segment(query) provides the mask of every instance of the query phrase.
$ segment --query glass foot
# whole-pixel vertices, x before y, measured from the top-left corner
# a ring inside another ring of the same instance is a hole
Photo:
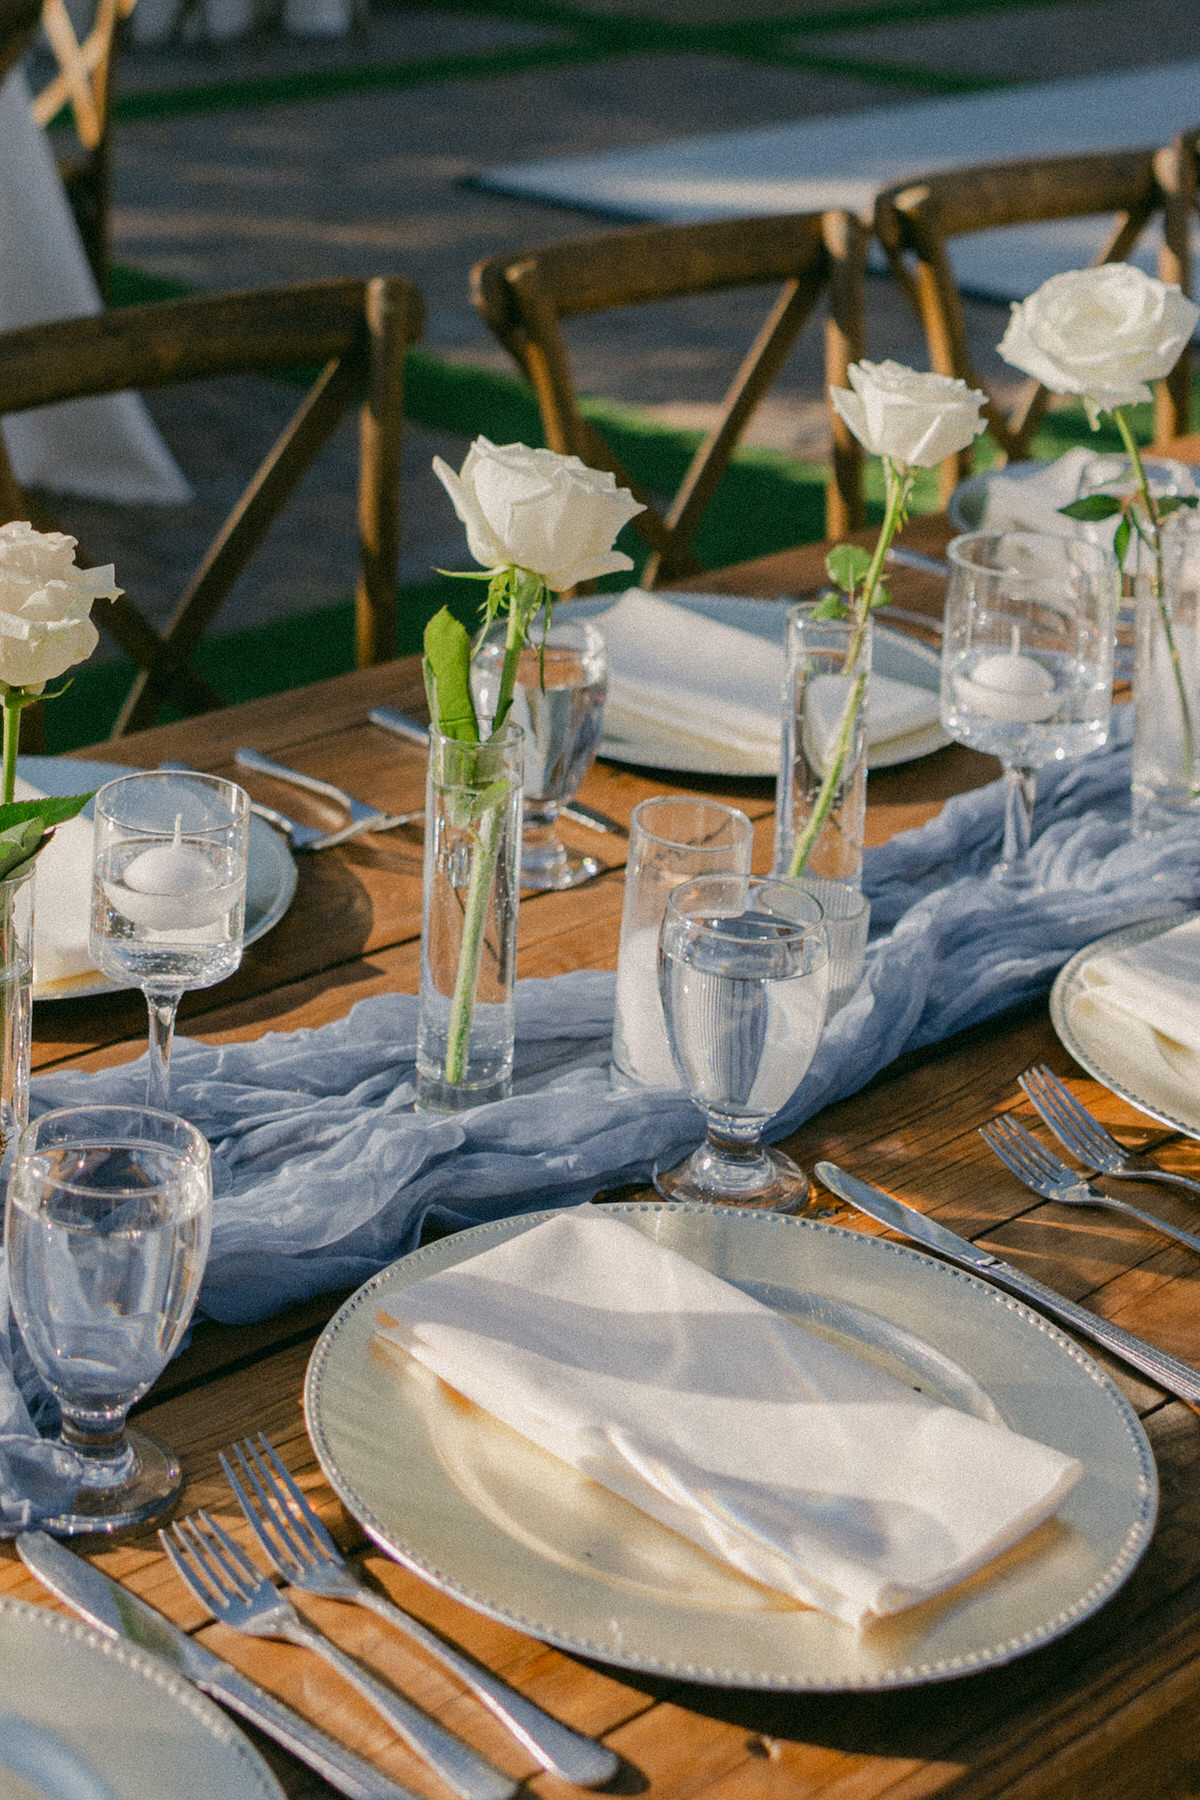
[[[783,1152],[757,1144],[728,1154],[706,1142],[674,1169],[663,1171],[656,1164],[652,1180],[657,1191],[669,1200],[736,1205],[788,1213],[803,1207],[809,1198],[810,1186],[806,1173]]]
[[[529,891],[559,891],[583,884],[601,873],[604,867],[596,857],[569,852],[564,849],[563,856],[532,864],[522,861],[520,873],[520,886]]]
[[[176,1497],[182,1484],[181,1464],[173,1452],[132,1427],[123,1436],[130,1452],[115,1464],[105,1463],[87,1472],[64,1511],[37,1521],[43,1530],[58,1536],[108,1534],[145,1523],[167,1509]],[[112,1472],[117,1480],[106,1483],[102,1478]]]

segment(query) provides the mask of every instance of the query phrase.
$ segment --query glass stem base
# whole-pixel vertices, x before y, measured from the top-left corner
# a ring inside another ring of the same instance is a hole
[[[807,1174],[784,1153],[754,1140],[748,1143],[725,1139],[710,1131],[704,1143],[680,1165],[667,1171],[655,1166],[652,1180],[658,1192],[670,1200],[738,1205],[782,1212],[794,1211],[807,1202],[810,1190]]]
[[[166,1510],[177,1496],[182,1483],[182,1469],[176,1454],[134,1428],[123,1429],[102,1440],[89,1434],[76,1432],[65,1422],[61,1442],[78,1459],[80,1483],[63,1511],[37,1521],[43,1530],[58,1536],[109,1534],[143,1524]]]
[[[1036,890],[1039,884],[1030,863],[1029,853],[1031,843],[1037,776],[1037,770],[1006,766],[1004,770],[1005,796],[1005,820],[1002,856],[991,872],[991,879],[1011,889]]]

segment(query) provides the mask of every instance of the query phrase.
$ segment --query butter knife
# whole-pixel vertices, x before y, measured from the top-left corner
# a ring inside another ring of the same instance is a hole
[[[412,716],[398,709],[379,705],[368,712],[370,722],[415,745],[426,747],[429,741],[429,728]],[[601,833],[608,834],[627,835],[626,828],[608,814],[573,799],[562,804],[560,810],[564,816]]]
[[[1034,1307],[1072,1327],[1193,1407],[1200,1408],[1200,1372],[1188,1364],[1100,1317],[887,1193],[856,1178],[831,1162],[819,1162],[814,1169],[818,1179],[843,1201],[912,1240],[1029,1301]]]
[[[181,1630],[153,1608],[64,1545],[38,1530],[20,1534],[16,1546],[23,1563],[49,1591],[108,1637],[129,1641],[182,1675],[288,1749],[351,1800],[418,1800],[415,1794],[336,1741]]]
[[[308,847],[314,849],[330,848],[367,831],[386,831],[423,820],[424,808],[400,814],[387,813],[377,807],[358,800],[333,783],[290,768],[252,748],[238,748],[233,759],[238,766],[316,794],[341,806],[350,814],[350,824],[327,834]]]

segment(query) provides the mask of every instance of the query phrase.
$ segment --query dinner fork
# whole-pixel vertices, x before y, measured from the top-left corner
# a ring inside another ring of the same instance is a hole
[[[1160,1168],[1119,1144],[1045,1064],[1033,1065],[1018,1077],[1018,1083],[1046,1125],[1090,1172],[1175,1185],[1200,1195],[1200,1181]]]
[[[543,1767],[575,1785],[592,1788],[613,1778],[620,1760],[610,1749],[560,1723],[491,1671],[473,1661],[371,1586],[346,1559],[265,1434],[259,1433],[257,1444],[248,1439],[233,1446],[241,1476],[224,1453],[219,1457],[229,1483],[264,1555],[287,1582],[304,1590],[364,1606],[405,1633],[455,1674],[534,1756]]]
[[[319,1654],[366,1698],[404,1742],[428,1763],[463,1800],[510,1800],[518,1784],[452,1735],[436,1721],[374,1677],[301,1616],[231,1538],[206,1512],[200,1511],[173,1523],[170,1534],[160,1529],[159,1541],[176,1571],[200,1603],[234,1629],[252,1636],[281,1639]]]
[[[1200,1253],[1200,1237],[1166,1223],[1126,1202],[1103,1193],[1043,1146],[1019,1121],[1005,1115],[980,1128],[981,1135],[1001,1161],[1036,1194],[1062,1204],[1106,1207],[1136,1220]]]

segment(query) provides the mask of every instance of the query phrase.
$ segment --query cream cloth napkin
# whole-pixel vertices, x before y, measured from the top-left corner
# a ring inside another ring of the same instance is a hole
[[[605,712],[605,736],[613,741],[711,757],[718,752],[729,773],[773,773],[779,759],[781,698],[786,662],[783,647],[726,623],[711,620],[658,595],[633,588],[594,623],[605,639],[610,666]],[[869,743],[877,747],[937,722],[938,694],[873,672],[870,687]]]
[[[473,1402],[544,1448],[750,1577],[857,1627],[918,1602],[969,1575],[1053,1513],[1083,1472],[1078,1461],[935,1402],[808,1332],[621,1221],[585,1208],[563,1213],[458,1265],[388,1296],[377,1329]]]
[[[56,827],[50,844],[38,855],[34,891],[34,983],[36,987],[96,972],[89,950],[93,824],[90,818],[78,816]],[[15,799],[26,800],[44,797],[40,791],[18,777],[15,788]]]
[[[978,530],[1027,530],[1068,536],[1081,535],[1110,546],[1116,531],[1116,518],[1088,523],[1066,518],[1059,509],[1077,499],[1080,478],[1086,465],[1100,460],[1095,450],[1077,446],[1045,467],[1023,462],[988,475],[984,488],[984,502]],[[1192,471],[1182,463],[1171,463],[1172,485],[1182,495],[1196,492]],[[1122,457],[1109,458],[1115,469],[1123,463]]]
[[[1069,1020],[1080,1039],[1102,1059],[1104,1068],[1128,1089],[1169,1114],[1192,1124],[1200,1122],[1200,917],[1192,918],[1145,942],[1088,957],[1080,969],[1081,987],[1069,1004]]]

